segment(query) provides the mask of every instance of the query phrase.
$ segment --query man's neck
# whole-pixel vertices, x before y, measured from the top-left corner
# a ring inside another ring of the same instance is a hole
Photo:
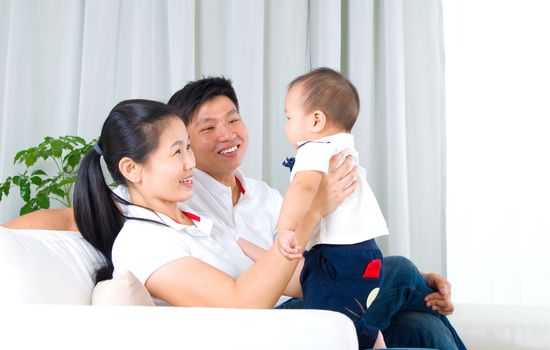
[[[241,187],[238,182],[235,171],[232,173],[227,175],[221,176],[214,176],[210,174],[208,174],[217,181],[222,184],[231,188],[232,198],[232,205],[235,206],[240,198],[241,194]]]

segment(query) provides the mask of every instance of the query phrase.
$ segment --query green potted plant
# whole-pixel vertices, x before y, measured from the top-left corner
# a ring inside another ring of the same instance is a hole
[[[19,187],[19,194],[25,203],[20,210],[21,215],[40,209],[46,209],[50,207],[51,200],[58,201],[62,206],[71,207],[71,191],[75,181],[78,168],[81,159],[93,146],[96,140],[89,142],[78,136],[67,135],[56,138],[50,137],[45,137],[44,141],[37,146],[20,151],[14,156],[14,164],[24,164],[25,168],[23,172],[13,176],[9,176],[4,182],[0,183],[0,201],[9,195],[11,188]],[[54,162],[57,172],[50,175],[43,169],[37,166],[41,158],[44,164]]]

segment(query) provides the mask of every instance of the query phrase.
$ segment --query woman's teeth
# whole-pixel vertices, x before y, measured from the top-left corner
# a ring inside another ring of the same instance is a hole
[[[180,183],[183,184],[188,184],[192,183],[193,178],[192,180],[192,178],[188,178],[188,179],[179,180]]]
[[[233,152],[237,150],[238,146],[234,146],[232,147],[231,147],[225,150],[219,151],[219,154],[225,154]]]

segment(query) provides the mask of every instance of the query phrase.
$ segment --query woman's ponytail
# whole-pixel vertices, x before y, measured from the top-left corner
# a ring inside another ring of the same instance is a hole
[[[101,156],[95,147],[84,157],[79,168],[74,193],[74,213],[76,222],[79,230],[85,239],[104,255],[106,261],[106,265],[96,271],[96,283],[103,280],[111,278],[113,273],[112,252],[113,243],[124,222],[124,218],[119,208],[114,202],[111,190],[106,183],[102,172],[100,160]]]

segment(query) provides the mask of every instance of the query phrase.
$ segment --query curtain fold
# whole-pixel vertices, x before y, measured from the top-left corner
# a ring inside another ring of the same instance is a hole
[[[250,176],[262,179],[284,192],[289,180],[289,171],[281,166],[282,160],[293,153],[284,133],[284,98],[288,83],[297,76],[321,65],[342,71],[357,86],[361,99],[361,112],[353,133],[369,180],[388,222],[391,237],[379,241],[385,253],[405,255],[413,259],[422,269],[444,272],[444,262],[442,213],[444,206],[444,123],[440,0],[418,1],[394,0],[317,0],[257,0],[71,1],[0,0],[0,147],[0,180],[13,173],[12,158],[18,150],[37,144],[46,135],[78,134],[88,139],[96,137],[109,110],[122,99],[146,98],[164,101],[187,82],[204,76],[223,75],[232,79],[238,95],[242,114],[250,132],[250,149],[242,170]],[[17,214],[20,201],[13,197],[0,203],[0,223]]]

